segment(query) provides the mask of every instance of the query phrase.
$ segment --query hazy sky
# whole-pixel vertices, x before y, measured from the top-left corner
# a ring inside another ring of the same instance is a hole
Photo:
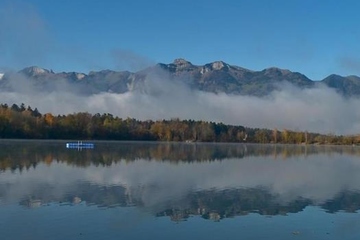
[[[301,72],[313,80],[321,79],[332,73],[343,75],[360,74],[360,13],[360,1],[354,0],[343,1],[325,0],[256,0],[222,0],[198,0],[167,1],[127,0],[118,1],[112,0],[63,0],[59,1],[37,0],[0,0],[0,68],[18,69],[31,65],[37,65],[57,71],[78,71],[85,72],[107,68],[118,70],[137,70],[145,66],[158,62],[171,62],[176,58],[182,57],[198,65],[218,60],[255,70],[261,70],[267,67],[275,66]]]

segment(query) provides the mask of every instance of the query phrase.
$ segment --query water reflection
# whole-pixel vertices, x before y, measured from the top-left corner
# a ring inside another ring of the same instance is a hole
[[[63,142],[19,141],[3,142],[1,143],[0,164],[0,204],[19,204],[28,208],[36,208],[46,206],[50,204],[69,205],[85,204],[108,208],[133,206],[158,217],[166,216],[175,221],[185,220],[190,216],[196,215],[216,221],[226,218],[256,213],[263,215],[283,215],[300,212],[307,206],[318,206],[331,214],[339,211],[354,212],[360,210],[360,160],[360,149],[355,147],[259,145],[225,144],[193,144],[97,142],[95,149],[78,151],[71,149],[65,149]]]

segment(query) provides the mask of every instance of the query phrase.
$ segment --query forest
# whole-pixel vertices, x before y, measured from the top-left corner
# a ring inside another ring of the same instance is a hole
[[[159,120],[155,121],[151,120],[141,121],[136,119],[130,118],[123,119],[108,113],[100,114],[91,114],[87,112],[82,112],[64,115],[54,115],[50,113],[43,114],[29,106],[13,104],[11,107],[6,104],[0,104],[0,138],[7,139],[59,139],[94,140],[119,140],[142,141],[163,141],[186,142],[239,142],[256,143],[309,144],[355,145],[360,144],[360,135],[348,135],[322,134],[303,131],[295,131],[287,129],[271,129],[249,128],[240,125],[236,126],[213,122],[189,120],[181,120],[177,118],[166,120]]]

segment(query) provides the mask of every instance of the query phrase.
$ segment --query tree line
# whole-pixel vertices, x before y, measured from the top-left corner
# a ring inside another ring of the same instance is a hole
[[[59,115],[55,116],[50,113],[43,114],[39,112],[37,108],[33,109],[29,106],[13,104],[11,107],[6,104],[0,104],[0,138],[41,139],[116,140],[170,141],[187,142],[237,142],[260,143],[306,144],[360,144],[360,135],[339,136],[332,134],[322,134],[288,130],[249,128],[241,126],[228,125],[221,123],[202,121],[173,119],[156,121],[150,120],[142,121],[131,118],[123,119],[108,113],[100,114],[91,114],[87,112],[82,112],[64,115]]]

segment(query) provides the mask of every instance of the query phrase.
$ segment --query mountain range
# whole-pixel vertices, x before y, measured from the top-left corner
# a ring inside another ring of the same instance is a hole
[[[160,63],[137,72],[104,70],[98,71],[92,71],[87,74],[75,72],[64,72],[56,73],[51,70],[33,66],[21,70],[17,72],[10,72],[0,73],[0,90],[5,91],[17,91],[19,78],[40,90],[53,91],[62,87],[66,87],[80,94],[88,95],[103,92],[124,93],[130,91],[147,91],[143,83],[157,79],[163,79],[185,83],[191,88],[197,90],[216,93],[221,93],[258,96],[265,96],[278,89],[284,83],[293,85],[302,88],[310,88],[322,85],[335,89],[339,93],[347,97],[356,96],[360,96],[360,77],[356,76],[341,76],[332,74],[322,80],[316,81],[310,79],[303,74],[284,69],[273,67],[259,71],[255,71],[240,67],[228,64],[222,61],[217,61],[203,65],[195,65],[184,59],[175,59],[173,63],[168,64]]]

